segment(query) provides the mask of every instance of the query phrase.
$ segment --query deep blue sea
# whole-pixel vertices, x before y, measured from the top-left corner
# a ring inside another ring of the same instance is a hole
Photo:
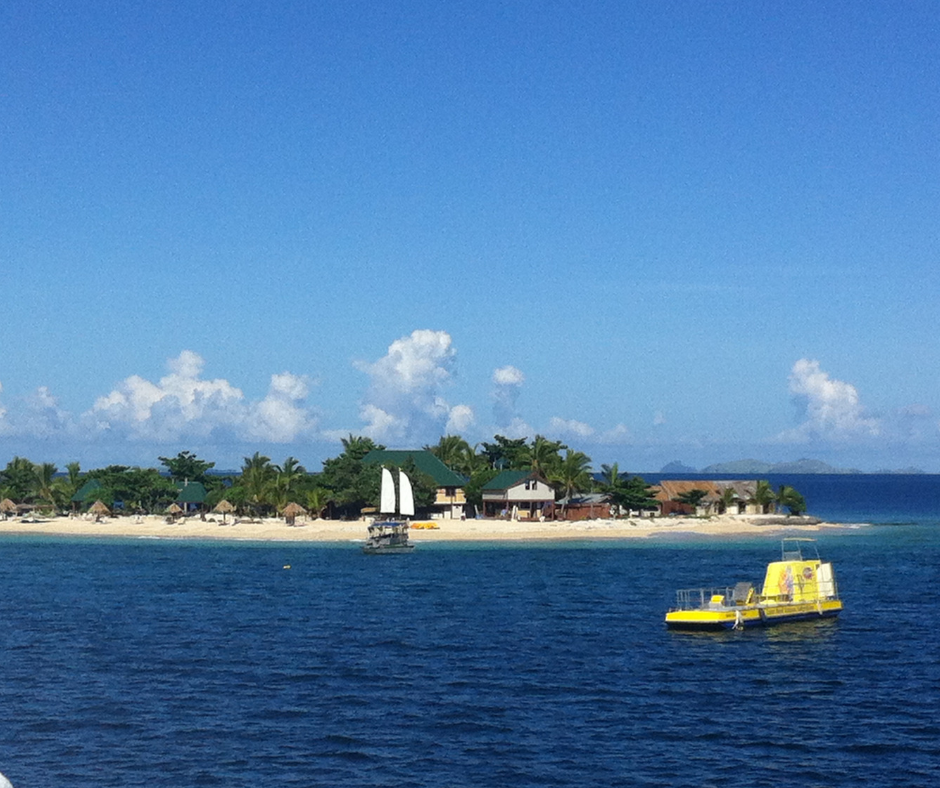
[[[0,540],[0,768],[17,788],[72,786],[603,786],[923,786],[937,784],[940,768],[940,477],[800,477],[812,512],[843,521],[879,524],[818,534],[820,553],[833,560],[846,608],[841,618],[755,631],[687,635],[666,630],[662,619],[678,587],[762,579],[764,565],[780,554],[777,537],[735,539],[677,536],[652,540],[554,545],[421,545],[410,556],[364,557],[353,544],[216,544],[152,540],[91,540],[21,537]]]

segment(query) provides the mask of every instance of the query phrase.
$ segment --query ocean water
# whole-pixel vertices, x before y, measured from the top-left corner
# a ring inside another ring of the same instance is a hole
[[[354,545],[216,544],[151,540],[87,540],[22,537],[0,541],[0,768],[17,788],[69,786],[919,786],[934,784],[940,771],[940,538],[935,518],[891,517],[887,498],[878,525],[818,535],[820,552],[834,562],[846,609],[840,619],[745,632],[689,634],[666,631],[661,620],[676,588],[762,579],[764,565],[780,553],[777,538],[721,539],[685,536],[645,541],[540,545],[422,545],[409,556],[363,557]]]

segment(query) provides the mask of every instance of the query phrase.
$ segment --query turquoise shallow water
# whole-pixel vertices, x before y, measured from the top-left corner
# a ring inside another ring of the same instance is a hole
[[[935,632],[940,608],[939,532],[931,523],[870,528],[820,536],[820,550],[835,563],[847,610],[840,619],[765,630],[704,635],[669,632],[661,622],[676,587],[759,579],[780,548],[776,538],[539,546],[423,545],[410,556],[371,558],[346,545],[256,545],[18,538],[1,541],[0,769],[18,786],[502,786],[627,786],[928,785],[940,769],[940,649]]]

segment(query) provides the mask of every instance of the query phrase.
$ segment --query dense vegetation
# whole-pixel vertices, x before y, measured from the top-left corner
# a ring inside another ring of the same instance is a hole
[[[207,493],[205,504],[210,511],[225,499],[240,513],[261,517],[283,511],[289,503],[298,503],[314,516],[357,517],[361,509],[378,505],[380,466],[362,462],[371,449],[385,449],[368,438],[351,435],[342,440],[343,452],[325,461],[320,472],[310,472],[292,455],[278,465],[259,453],[244,458],[240,472],[226,476],[212,471],[216,464],[185,450],[174,457],[159,457],[161,469],[114,465],[82,473],[78,462],[69,463],[63,473],[52,463],[35,464],[26,458],[14,457],[0,473],[0,499],[46,511],[85,510],[98,499],[110,507],[117,504],[126,512],[156,513],[165,511],[178,498],[181,483],[202,483]],[[590,456],[537,434],[533,440],[495,435],[493,441],[471,446],[461,436],[447,435],[435,445],[423,447],[467,480],[464,488],[470,505],[481,506],[483,486],[503,470],[530,470],[538,473],[553,486],[559,499],[587,492],[604,492],[620,511],[652,510],[657,507],[648,484],[639,476],[622,473],[617,464],[603,465],[597,478],[592,473]],[[783,487],[776,496],[766,481],[758,484],[759,504],[784,506],[794,513],[805,511],[805,501],[792,487]],[[403,469],[412,479],[417,507],[428,506],[435,497],[435,483],[409,462]],[[78,500],[74,500],[81,489],[86,491]]]

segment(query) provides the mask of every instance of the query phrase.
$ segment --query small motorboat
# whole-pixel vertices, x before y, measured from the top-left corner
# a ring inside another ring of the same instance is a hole
[[[768,564],[762,589],[759,594],[750,582],[739,582],[734,587],[686,589],[677,591],[677,605],[666,613],[665,622],[670,629],[697,630],[720,630],[772,625],[788,622],[837,616],[842,610],[832,564],[820,561],[814,540],[789,538],[782,541],[782,559]]]

